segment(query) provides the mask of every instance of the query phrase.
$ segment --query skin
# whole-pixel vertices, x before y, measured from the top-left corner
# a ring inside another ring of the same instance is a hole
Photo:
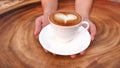
[[[83,22],[84,20],[89,22],[90,25],[89,30],[91,37],[92,42],[94,39],[95,34],[96,36],[96,27],[93,22],[89,19],[91,9],[93,1],[94,0],[76,0],[75,3],[75,8],[76,12],[77,12],[82,16]]]
[[[36,17],[35,24],[35,28],[34,35],[38,35],[43,27],[44,27],[49,24],[48,17],[51,13],[57,11],[58,5],[58,0],[41,0],[42,5],[43,9],[43,15],[38,17],[37,19]],[[75,0],[75,11],[80,14],[83,20],[84,21],[88,21],[90,26],[89,29],[89,30],[91,37],[92,42],[93,41],[96,34],[96,26],[95,25],[89,18],[90,13],[92,5],[93,0]],[[77,56],[75,55],[71,55],[71,58],[75,58]],[[86,52],[84,51],[79,54],[82,55]],[[48,52],[46,49],[45,52]],[[53,55],[55,55],[54,53]]]
[[[41,0],[42,5],[43,9],[43,15],[38,17],[35,21],[35,29],[34,34],[37,35],[40,33],[41,29],[47,25],[48,23],[49,25],[48,17],[51,13],[56,11],[58,6],[58,0]]]

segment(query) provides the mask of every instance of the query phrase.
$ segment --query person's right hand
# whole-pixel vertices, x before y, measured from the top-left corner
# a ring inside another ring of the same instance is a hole
[[[38,16],[40,17],[36,18],[35,22],[35,26],[34,35],[38,35],[43,27],[44,27],[49,24],[48,17],[49,16],[41,15],[43,16]]]

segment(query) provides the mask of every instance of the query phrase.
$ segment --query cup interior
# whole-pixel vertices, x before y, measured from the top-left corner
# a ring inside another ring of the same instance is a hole
[[[81,22],[82,18],[78,13],[74,12],[58,11],[57,12],[53,12],[55,13],[50,14],[49,19],[50,23],[60,26],[67,26],[65,27],[69,26],[73,26],[77,25]]]

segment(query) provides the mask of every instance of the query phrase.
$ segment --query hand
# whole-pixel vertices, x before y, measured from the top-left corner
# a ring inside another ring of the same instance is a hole
[[[91,37],[91,41],[93,41],[97,31],[96,32],[96,27],[94,23],[93,25],[93,22],[88,19],[85,21],[88,21],[89,25],[89,30]]]
[[[38,16],[40,17],[36,18],[35,23],[35,28],[34,35],[38,35],[43,27],[44,27],[49,24],[48,17],[49,16],[41,15],[43,16]]]

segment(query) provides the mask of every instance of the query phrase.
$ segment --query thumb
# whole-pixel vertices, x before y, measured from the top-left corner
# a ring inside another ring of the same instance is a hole
[[[35,26],[34,35],[38,35],[40,32],[42,28],[42,18],[40,17],[36,19],[35,22]]]

